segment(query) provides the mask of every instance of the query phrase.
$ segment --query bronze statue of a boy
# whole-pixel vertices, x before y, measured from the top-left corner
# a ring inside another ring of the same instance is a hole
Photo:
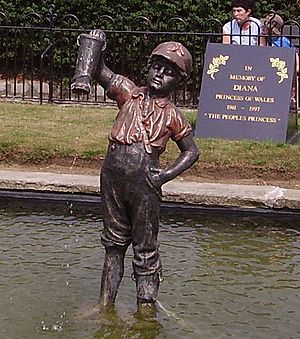
[[[119,110],[109,136],[109,143],[106,157],[101,170],[101,198],[104,228],[101,237],[105,250],[105,257],[100,290],[100,307],[113,305],[124,273],[124,259],[127,248],[131,243],[133,250],[133,275],[136,285],[138,307],[145,305],[154,305],[158,292],[162,267],[159,255],[158,239],[161,186],[190,167],[199,157],[198,149],[193,140],[192,128],[176,106],[170,100],[170,94],[190,73],[192,65],[192,57],[188,50],[180,43],[171,41],[159,44],[152,52],[148,64],[149,70],[146,87],[139,87],[126,77],[116,74],[105,65],[102,55],[95,68],[90,60],[83,60],[79,55],[74,79],[72,85],[73,91],[78,92],[89,87],[84,82],[94,76],[97,82],[106,89],[108,97],[117,102]],[[169,138],[176,142],[181,154],[172,165],[165,169],[160,168],[159,156],[164,151]],[[89,37],[98,48],[89,47],[93,55],[90,59],[94,62],[105,42],[105,34],[100,30],[92,30]]]

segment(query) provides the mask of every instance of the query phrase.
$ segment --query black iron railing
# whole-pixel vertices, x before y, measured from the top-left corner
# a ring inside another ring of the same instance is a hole
[[[80,21],[75,15],[69,14],[59,17],[55,12],[55,7],[51,5],[46,16],[42,17],[37,13],[29,13],[26,17],[24,24],[19,26],[11,25],[5,14],[0,12],[0,97],[5,98],[55,103],[75,103],[81,101],[92,104],[109,102],[103,89],[95,83],[90,94],[82,98],[71,93],[70,86],[75,69],[77,50],[76,42],[79,34],[91,30],[80,26]],[[197,32],[188,27],[184,19],[179,17],[170,18],[167,24],[167,30],[161,31],[158,24],[154,26],[149,19],[143,16],[137,16],[126,30],[118,28],[114,19],[107,15],[101,15],[99,19],[99,28],[103,29],[107,36],[107,42],[106,63],[117,73],[124,74],[141,85],[145,82],[147,70],[147,58],[154,47],[161,41],[174,40],[182,42],[191,52],[194,62],[191,76],[182,88],[173,93],[178,105],[189,107],[197,107],[202,75],[205,49],[208,41],[222,43],[222,23],[216,19],[208,18]],[[288,22],[284,30],[292,40],[295,46],[299,48],[300,34],[300,25],[296,22]],[[286,27],[293,27],[289,32]]]

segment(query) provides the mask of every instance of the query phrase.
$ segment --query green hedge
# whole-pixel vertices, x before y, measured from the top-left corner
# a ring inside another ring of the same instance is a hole
[[[9,24],[23,24],[29,19],[25,16],[32,12],[36,12],[45,18],[51,4],[55,4],[55,11],[58,15],[58,20],[57,25],[59,25],[59,21],[65,14],[72,14],[77,16],[80,20],[81,27],[85,28],[100,27],[103,20],[100,16],[107,15],[114,17],[116,28],[121,29],[127,29],[131,24],[133,19],[138,16],[146,16],[156,28],[159,22],[160,30],[167,28],[168,22],[172,17],[179,16],[185,20],[189,30],[197,30],[201,29],[201,24],[210,17],[218,19],[223,23],[231,18],[230,7],[231,1],[227,0],[204,0],[200,1],[188,0],[153,0],[149,1],[131,0],[127,1],[113,0],[98,0],[93,1],[87,0],[42,0],[38,1],[16,0],[12,1],[0,0],[0,10],[7,16]],[[257,1],[255,5],[254,16],[259,18],[263,17],[272,9],[282,15],[285,20],[292,19],[299,21],[300,15],[300,10],[299,1],[295,0],[286,1],[278,0],[264,1]]]

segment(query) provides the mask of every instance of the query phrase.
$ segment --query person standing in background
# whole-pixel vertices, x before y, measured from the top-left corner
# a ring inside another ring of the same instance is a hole
[[[293,111],[299,111],[299,103],[297,98],[299,97],[299,85],[297,77],[299,74],[299,55],[295,47],[290,38],[283,36],[283,32],[284,22],[281,16],[275,13],[271,13],[262,20],[263,25],[262,30],[262,34],[266,35],[267,39],[267,44],[276,47],[295,48],[295,76],[291,95],[290,110]]]
[[[222,42],[225,44],[252,45],[259,45],[264,46],[266,45],[266,41],[265,37],[260,36],[261,32],[262,25],[261,21],[251,16],[252,10],[254,4],[254,0],[233,0],[231,5],[232,13],[234,18],[223,26],[223,37]]]
[[[290,38],[287,37],[282,35],[282,31],[284,24],[282,17],[277,14],[273,13],[271,13],[262,20],[263,25],[262,30],[262,34],[266,35],[268,44],[272,46],[277,47],[295,48],[295,47]],[[299,55],[296,50],[295,58],[296,62],[296,73],[299,74]]]

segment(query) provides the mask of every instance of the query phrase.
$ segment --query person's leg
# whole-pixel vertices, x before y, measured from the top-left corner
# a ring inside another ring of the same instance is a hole
[[[158,292],[160,279],[161,265],[159,254],[159,247],[158,240],[160,201],[159,193],[151,185],[150,187],[147,182],[142,189],[140,185],[141,192],[135,202],[130,205],[135,207],[132,212],[133,218],[132,243],[134,256],[133,259],[133,268],[136,285],[137,297],[137,303],[139,307],[144,304],[154,304],[156,300]]]
[[[101,236],[101,241],[105,248],[105,256],[102,273],[101,282],[99,302],[101,307],[111,306],[114,304],[117,294],[124,272],[124,257],[129,244],[131,243],[131,226],[127,216],[126,207],[126,199],[122,183],[119,179],[120,175],[118,169],[116,172],[112,171],[110,167],[108,169],[103,165],[101,177],[101,197],[103,224],[104,227]],[[107,161],[112,159],[107,157]]]
[[[153,321],[156,317],[157,312],[157,308],[156,301],[158,293],[160,281],[160,277],[159,273],[154,273],[150,275],[136,275],[135,280],[136,280],[137,302],[137,312],[136,314],[140,319],[145,320]]]
[[[135,277],[136,283],[137,299],[137,303],[139,307],[143,304],[154,304],[156,300],[158,293],[160,280],[159,273],[152,273],[154,274],[146,275],[138,275],[138,273]]]
[[[124,272],[124,259],[126,251],[126,248],[114,247],[106,247],[106,251],[101,280],[100,295],[99,301],[100,307],[104,307],[111,306],[114,304],[118,291]]]

